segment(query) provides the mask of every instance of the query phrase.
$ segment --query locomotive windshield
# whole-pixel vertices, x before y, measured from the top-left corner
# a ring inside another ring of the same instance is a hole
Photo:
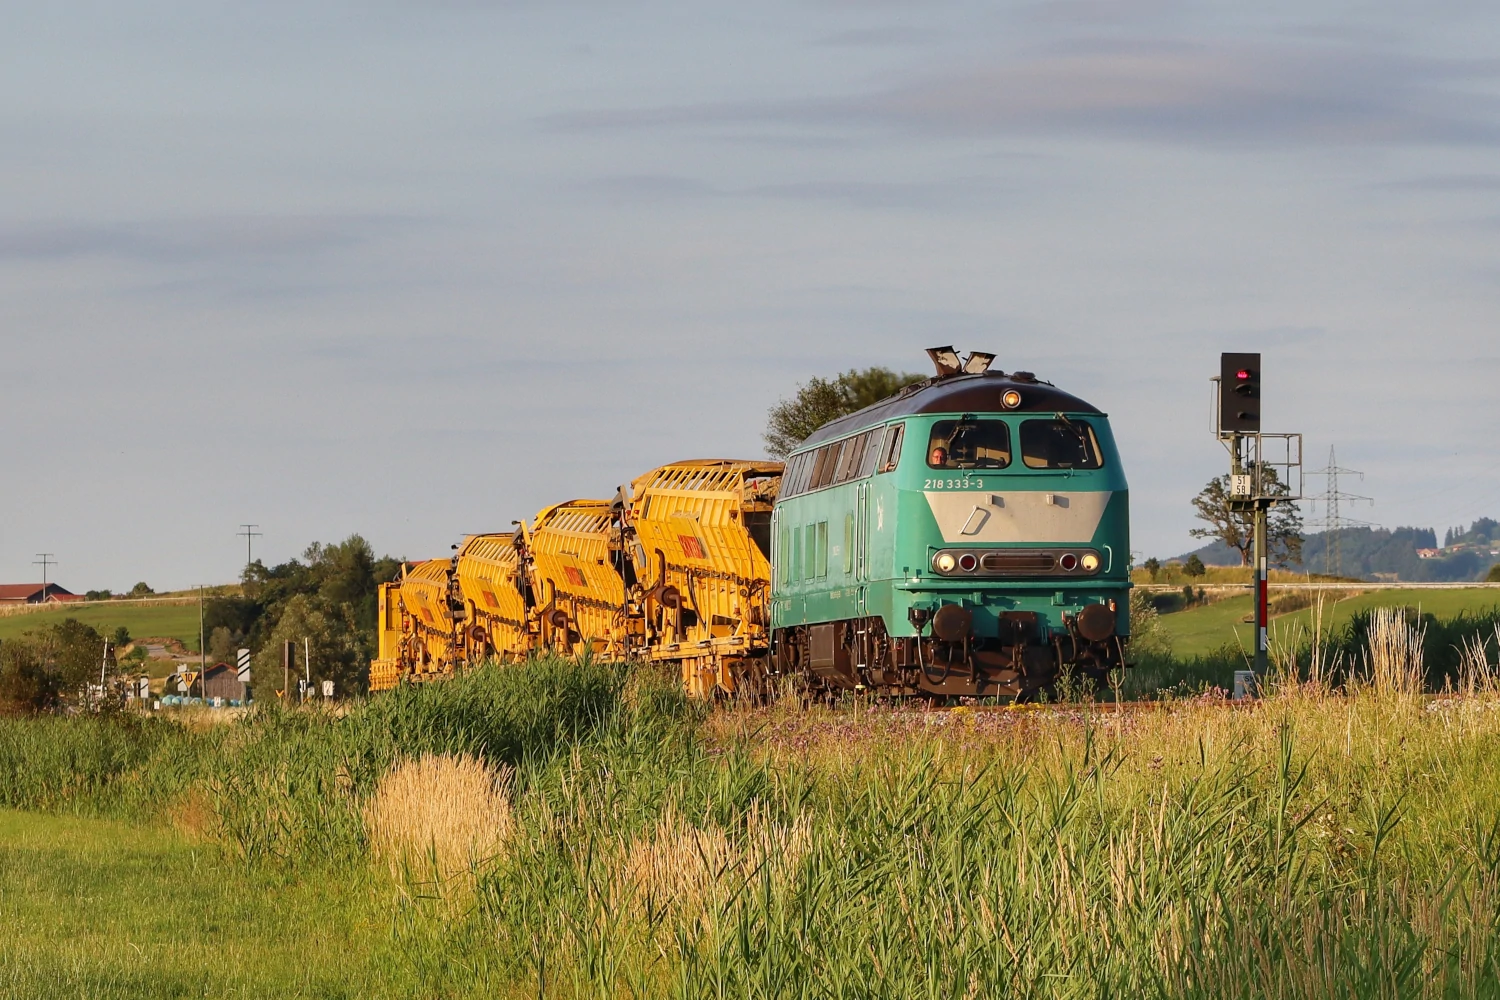
[[[1005,422],[997,419],[965,419],[937,421],[933,426],[928,449],[928,467],[936,469],[999,469],[1007,467],[1011,460],[1010,430]]]
[[[1100,450],[1092,427],[1084,420],[1071,420],[1059,412],[1054,418],[1025,420],[1020,425],[1019,435],[1023,462],[1028,468],[1049,469],[1098,469],[1103,465]]]

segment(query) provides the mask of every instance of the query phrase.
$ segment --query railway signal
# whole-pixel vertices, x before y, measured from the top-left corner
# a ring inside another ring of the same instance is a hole
[[[1219,427],[1221,432],[1258,433],[1261,428],[1261,355],[1257,353],[1222,353],[1221,358],[1221,382]]]
[[[1257,352],[1223,352],[1217,379],[1216,436],[1226,446],[1231,458],[1229,507],[1232,511],[1251,514],[1253,527],[1253,591],[1255,610],[1255,653],[1253,678],[1236,677],[1236,698],[1248,692],[1255,679],[1265,674],[1268,664],[1268,512],[1271,507],[1301,499],[1302,441],[1301,433],[1263,433],[1261,419],[1261,355]]]

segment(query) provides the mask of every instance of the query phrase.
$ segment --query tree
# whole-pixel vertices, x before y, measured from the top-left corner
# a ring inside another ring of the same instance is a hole
[[[122,648],[130,644],[132,640],[130,633],[127,626],[121,625],[116,628],[113,634],[112,641],[113,645],[118,648]]]
[[[1206,574],[1206,569],[1198,554],[1190,554],[1184,565],[1183,570],[1184,574],[1190,577],[1201,577]]]
[[[820,427],[837,418],[857,411],[893,395],[906,386],[923,380],[924,376],[908,373],[898,373],[884,367],[873,367],[863,370],[849,370],[831,380],[815,377],[800,385],[792,399],[783,399],[770,409],[764,439],[769,454],[777,458],[783,458]]]
[[[208,658],[211,663],[234,663],[239,637],[227,627],[221,625],[214,628],[209,637]]]
[[[311,656],[311,677],[315,688],[321,680],[333,680],[340,695],[362,692],[366,686],[368,662],[372,652],[366,635],[355,627],[352,608],[347,604],[332,606],[325,600],[315,595],[298,594],[289,598],[280,610],[279,619],[255,659],[252,676],[258,691],[268,693],[280,685],[282,677],[282,652],[286,641],[294,642],[299,670],[293,682],[307,669],[302,662],[306,650]]]
[[[254,676],[262,693],[272,689],[266,680],[274,675],[278,686],[283,640],[296,640],[300,651],[303,636],[312,640],[315,679],[333,679],[341,693],[354,693],[365,688],[365,669],[376,643],[377,585],[397,579],[402,560],[388,556],[376,557],[370,544],[356,533],[336,544],[312,543],[301,557],[268,568],[260,559],[247,566],[242,576],[242,595],[212,598],[205,608],[205,624],[212,635],[223,629],[231,646],[257,650]]]
[[[1142,564],[1153,582],[1157,580],[1161,567],[1159,560],[1154,557],[1150,557]]]
[[[1490,567],[1489,571],[1486,578],[1486,582],[1500,582],[1500,563],[1496,563]]]
[[[1242,567],[1252,563],[1254,539],[1254,516],[1252,512],[1232,510],[1230,506],[1230,478],[1227,474],[1213,478],[1192,501],[1198,518],[1207,522],[1209,527],[1192,528],[1190,533],[1193,537],[1217,539],[1239,553]],[[1300,563],[1302,546],[1302,522],[1295,504],[1284,502],[1271,507],[1268,512],[1268,554],[1271,564],[1283,567]],[[1287,491],[1271,466],[1262,466],[1262,479],[1270,495],[1284,495]]]
[[[155,593],[153,590],[146,582],[142,581],[135,584],[131,589],[126,596],[134,598],[140,598],[149,596]]]
[[[1134,589],[1130,596],[1130,653],[1132,657],[1166,658],[1171,655],[1172,641],[1171,634],[1161,622],[1158,612],[1145,592]]]
[[[59,624],[25,633],[21,638],[0,643],[0,700],[14,710],[43,711],[63,706],[69,697],[78,695],[90,680],[97,680],[104,648],[104,637],[92,627],[70,618]]]

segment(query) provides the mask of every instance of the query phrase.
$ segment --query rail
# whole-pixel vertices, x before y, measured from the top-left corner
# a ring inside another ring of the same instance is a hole
[[[1474,589],[1500,589],[1500,582],[1388,582],[1346,581],[1348,582],[1284,583],[1271,582],[1267,584],[1270,590],[1317,591],[1423,590]],[[1159,592],[1182,592],[1183,586],[1190,586],[1207,591],[1252,590],[1253,582],[1237,583],[1169,584],[1134,584],[1136,590]]]

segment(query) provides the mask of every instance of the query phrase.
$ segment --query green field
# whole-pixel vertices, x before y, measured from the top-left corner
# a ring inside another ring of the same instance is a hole
[[[189,839],[166,827],[89,818],[0,810],[0,925],[7,929],[0,943],[0,996],[181,997],[206,995],[348,997],[385,994],[400,978],[392,968],[378,970],[389,912],[376,919],[372,890],[365,880],[294,881],[229,862],[217,846]]]
[[[199,608],[197,604],[156,604],[125,602],[109,602],[72,606],[65,605],[40,611],[0,616],[0,640],[16,637],[27,631],[43,628],[71,618],[92,626],[107,636],[123,624],[135,638],[159,637],[179,639],[194,653],[199,649]]]
[[[1181,658],[1208,654],[1227,644],[1239,644],[1242,649],[1253,650],[1253,626],[1242,621],[1253,612],[1251,596],[1245,595],[1161,616],[1161,621],[1173,638],[1172,655]],[[1452,618],[1463,612],[1487,611],[1500,605],[1500,589],[1454,589],[1378,590],[1325,604],[1322,615],[1323,628],[1339,628],[1356,613],[1378,607],[1413,607],[1441,618]],[[1270,625],[1273,642],[1277,634],[1311,628],[1314,611],[1309,608],[1272,618]]]

